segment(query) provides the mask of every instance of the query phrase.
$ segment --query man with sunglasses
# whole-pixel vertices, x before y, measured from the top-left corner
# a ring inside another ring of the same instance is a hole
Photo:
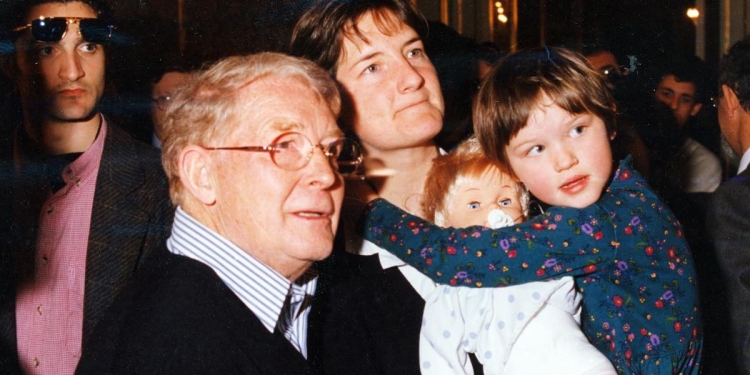
[[[316,374],[315,331],[312,321],[318,278],[311,265],[331,254],[344,194],[342,173],[356,166],[361,159],[357,144],[345,139],[336,122],[341,105],[338,89],[327,73],[309,61],[274,53],[227,58],[190,77],[170,101],[162,131],[164,168],[169,178],[171,199],[177,207],[170,237],[166,243],[167,252],[157,252],[147,262],[130,288],[123,292],[94,333],[76,373],[85,374]]]
[[[20,103],[5,120],[10,120],[9,132],[4,134],[0,175],[4,179],[1,194],[2,254],[14,257],[14,266],[0,302],[0,348],[3,352],[0,368],[18,366],[27,374],[71,374],[85,348],[84,343],[103,314],[146,257],[166,239],[172,214],[158,151],[137,142],[99,111],[99,102],[105,87],[105,48],[114,30],[105,7],[95,0],[19,0],[5,3],[0,24],[4,42],[12,43],[13,51],[2,57],[3,71],[14,81]]]

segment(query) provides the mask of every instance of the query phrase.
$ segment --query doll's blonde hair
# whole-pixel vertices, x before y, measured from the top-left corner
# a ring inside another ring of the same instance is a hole
[[[426,181],[422,203],[424,218],[440,226],[445,226],[449,215],[448,208],[458,188],[468,181],[476,180],[495,168],[501,173],[512,176],[506,168],[488,158],[482,150],[478,141],[474,136],[458,145],[450,154],[438,156],[434,161]],[[512,178],[524,213],[524,219],[528,218],[529,194],[524,185]]]

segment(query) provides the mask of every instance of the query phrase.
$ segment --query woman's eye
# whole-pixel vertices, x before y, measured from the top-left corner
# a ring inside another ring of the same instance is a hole
[[[366,73],[373,73],[378,71],[378,66],[374,64],[373,64],[366,67],[363,72]]]
[[[410,58],[416,57],[420,57],[424,55],[424,51],[423,50],[419,48],[415,48],[415,49],[410,50],[407,55]]]
[[[499,206],[510,206],[512,202],[512,200],[510,199],[502,199],[504,200],[500,200],[499,204],[501,205]]]
[[[476,202],[472,202],[467,205],[469,209],[479,209],[481,205],[480,203],[475,201]]]

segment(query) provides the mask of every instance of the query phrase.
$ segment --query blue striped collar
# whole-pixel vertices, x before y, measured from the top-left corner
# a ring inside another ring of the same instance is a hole
[[[280,274],[193,218],[177,206],[171,235],[167,242],[167,247],[170,252],[191,258],[207,265],[213,269],[220,278],[259,319],[271,333],[276,326],[285,300],[290,293],[292,300],[302,299],[306,295],[313,296],[316,288],[317,278],[313,270],[309,270],[294,284]],[[294,313],[298,320],[302,316],[301,334],[305,337],[301,344],[291,342],[296,345],[305,345],[307,314],[310,310],[307,304],[306,314]],[[300,350],[304,355],[306,351]]]

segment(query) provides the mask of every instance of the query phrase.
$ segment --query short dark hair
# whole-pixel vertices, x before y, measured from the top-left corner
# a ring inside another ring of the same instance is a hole
[[[159,59],[149,70],[148,74],[151,85],[157,84],[165,74],[172,72],[185,73],[189,73],[200,70],[205,65],[207,67],[212,63],[208,61],[202,62],[197,56],[191,55],[186,55],[166,54]]]
[[[507,167],[510,165],[507,159],[506,148],[512,138],[527,125],[529,117],[545,94],[563,109],[573,114],[590,113],[600,118],[604,123],[609,134],[613,134],[616,130],[615,116],[615,102],[602,76],[595,71],[584,57],[578,53],[561,47],[542,47],[542,48],[519,51],[509,55],[499,61],[482,83],[473,108],[474,129],[482,148],[489,158]]]
[[[723,57],[719,64],[718,75],[718,82],[719,86],[726,85],[736,93],[740,103],[745,111],[750,111],[750,34],[742,40],[735,43]],[[721,89],[718,95],[722,95]]]
[[[73,3],[77,2],[82,3],[90,7],[97,14],[97,18],[108,20],[113,19],[113,13],[112,9],[105,0],[3,0],[4,5],[1,6],[3,17],[0,17],[0,40],[9,41],[13,41],[17,37],[17,33],[13,33],[13,29],[22,25],[25,21],[32,8],[39,5],[51,3]]]
[[[658,74],[654,75],[654,83],[653,88],[655,89],[664,78],[670,75],[674,76],[676,82],[691,83],[695,86],[696,91],[695,96],[697,103],[706,103],[711,93],[708,92],[713,85],[709,85],[707,82],[712,79],[708,69],[704,61],[697,56],[693,55],[678,55],[673,58],[657,63]]]
[[[388,18],[390,12],[398,19],[416,31],[424,41],[427,35],[427,24],[425,19],[415,7],[410,0],[319,0],[301,16],[294,29],[290,49],[290,54],[311,60],[332,74],[335,70],[342,52],[344,38],[352,35],[362,37],[361,33],[356,25],[356,21],[369,12],[373,13],[376,23],[381,31],[388,30]]]

